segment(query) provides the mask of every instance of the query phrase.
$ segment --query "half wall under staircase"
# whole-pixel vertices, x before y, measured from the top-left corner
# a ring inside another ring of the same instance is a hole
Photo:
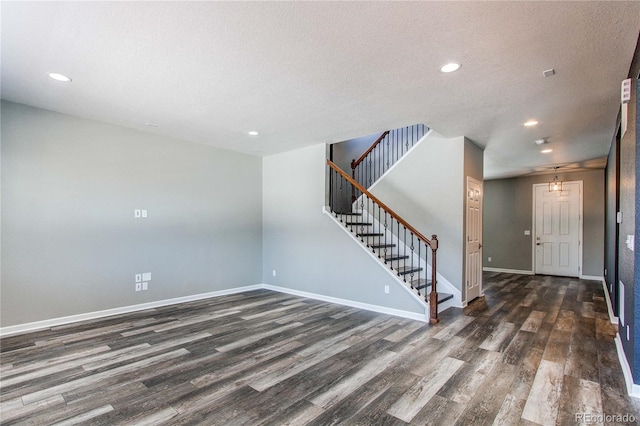
[[[364,248],[376,256],[382,265],[391,272],[397,283],[413,293],[428,307],[430,322],[434,323],[439,321],[438,312],[452,306],[458,306],[460,297],[459,291],[445,280],[438,280],[436,256],[439,242],[436,235],[427,238],[414,228],[345,172],[328,159],[327,162],[330,179],[330,214],[343,228],[354,236]],[[444,285],[446,292],[438,291],[437,285]],[[355,203],[344,203],[345,199],[357,199]]]

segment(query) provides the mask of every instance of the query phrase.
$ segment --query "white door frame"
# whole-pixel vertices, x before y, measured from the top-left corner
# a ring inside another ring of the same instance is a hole
[[[582,180],[578,181],[567,181],[562,184],[579,184],[579,225],[578,260],[579,278],[584,278],[583,269],[583,225],[584,221],[583,217],[583,197],[584,193]],[[543,186],[547,188],[549,187],[549,183],[544,183],[540,184],[533,184],[532,189],[532,233],[531,237],[532,251],[532,273],[536,274],[536,237],[537,233],[536,226],[536,187]]]
[[[479,209],[481,222],[479,225],[481,238],[480,239],[480,245],[479,250],[480,254],[479,289],[479,297],[484,297],[484,292],[482,275],[483,271],[482,263],[483,255],[483,238],[484,234],[483,223],[484,186],[482,181],[473,178],[467,175],[465,191],[465,227],[464,238],[465,242],[464,247],[464,256],[465,264],[463,282],[465,301],[464,303],[465,307],[469,300],[467,290],[467,277],[468,265],[466,264],[467,260],[468,230],[468,199],[469,183],[473,183],[479,186],[481,190],[480,205]]]

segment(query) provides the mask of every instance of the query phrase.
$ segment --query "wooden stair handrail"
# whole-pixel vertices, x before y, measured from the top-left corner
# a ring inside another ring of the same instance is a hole
[[[400,223],[419,238],[426,242],[432,250],[437,250],[438,246],[437,239],[428,239],[402,218],[390,208],[371,193],[351,177],[349,176],[341,169],[327,158],[327,164],[344,178],[356,188],[376,203]]]
[[[388,135],[390,131],[385,131],[361,156],[358,160],[352,160],[351,164],[351,168],[354,169],[358,166],[375,147]]]

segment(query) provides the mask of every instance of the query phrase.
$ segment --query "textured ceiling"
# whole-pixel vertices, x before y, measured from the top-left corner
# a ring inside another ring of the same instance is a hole
[[[336,142],[414,123],[425,123],[444,136],[466,136],[485,149],[485,178],[494,178],[534,172],[555,164],[578,163],[606,156],[615,128],[622,79],[626,78],[640,30],[640,2],[167,2],[1,2],[1,94],[3,99],[256,155],[267,155],[319,143]],[[450,61],[462,62],[462,69],[452,74],[441,74],[438,67]],[[533,140],[547,136],[554,153],[542,155]],[[59,83],[46,76],[54,70],[73,77],[73,83]],[[522,123],[532,117],[541,123],[535,128],[523,128]],[[556,69],[556,76],[543,78],[542,70]],[[247,136],[248,130],[259,130],[260,137]]]

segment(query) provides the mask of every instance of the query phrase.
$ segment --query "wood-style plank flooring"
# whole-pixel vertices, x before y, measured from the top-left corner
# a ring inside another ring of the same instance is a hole
[[[356,425],[484,425],[576,424],[578,412],[594,416],[627,414],[640,418],[635,399],[627,397],[613,339],[615,331],[609,321],[602,286],[598,282],[564,278],[485,273],[485,296],[463,309],[451,309],[441,314],[441,324],[433,325],[268,291],[255,291],[69,325],[0,339],[0,414],[2,424],[182,425],[305,425],[351,424]]]

